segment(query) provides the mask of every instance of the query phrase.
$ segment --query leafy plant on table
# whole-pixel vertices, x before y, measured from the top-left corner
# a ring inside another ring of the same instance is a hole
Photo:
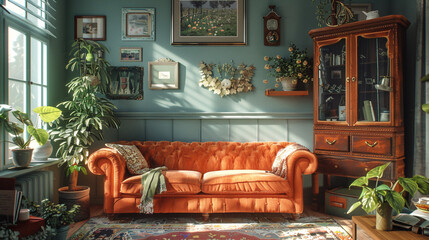
[[[68,91],[72,99],[58,104],[58,107],[63,109],[64,114],[60,121],[56,122],[55,127],[51,133],[54,142],[60,143],[57,152],[57,156],[62,160],[62,164],[67,164],[67,176],[69,176],[69,191],[77,190],[77,182],[78,172],[82,171],[85,175],[87,172],[85,167],[89,153],[88,148],[97,140],[103,140],[102,128],[111,127],[118,128],[120,124],[114,113],[116,107],[107,99],[100,96],[100,93],[104,93],[110,81],[110,76],[107,69],[110,65],[107,60],[103,58],[104,53],[109,51],[102,44],[88,40],[78,39],[72,44],[71,57],[66,67],[78,75],[66,84]]]
[[[0,123],[4,126],[5,130],[13,136],[11,143],[15,144],[21,149],[27,149],[33,137],[40,145],[44,145],[47,141],[49,137],[48,133],[45,129],[41,128],[36,128],[28,115],[18,110],[13,110],[12,106],[0,104]],[[60,117],[62,113],[60,109],[54,107],[46,106],[42,106],[34,109],[33,110],[40,118],[42,122],[46,123],[50,123],[54,121]],[[25,142],[24,135],[24,126],[26,126],[27,132],[31,135]],[[8,114],[10,111],[14,117],[18,122],[10,121]]]
[[[380,178],[382,178],[385,170],[391,162],[374,168],[367,172],[366,176],[363,176],[355,180],[349,187],[361,187],[362,191],[357,202],[351,206],[347,213],[350,213],[360,206],[365,212],[369,213],[377,209],[382,204],[386,202],[399,213],[407,203],[403,196],[404,191],[409,193],[411,197],[418,191],[423,194],[429,194],[429,179],[420,175],[416,175],[410,178],[399,177],[397,181],[389,186],[385,184],[378,185]],[[369,180],[375,178],[376,178],[376,182],[375,187],[369,187]],[[404,188],[399,192],[395,191],[398,184]]]

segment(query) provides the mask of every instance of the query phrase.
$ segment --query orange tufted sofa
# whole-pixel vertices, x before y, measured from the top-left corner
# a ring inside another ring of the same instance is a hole
[[[243,212],[263,212],[300,214],[303,210],[303,189],[302,174],[311,174],[317,169],[317,160],[315,155],[307,151],[299,150],[290,155],[287,164],[288,169],[286,179],[271,173],[271,167],[278,151],[291,143],[285,142],[252,142],[248,143],[228,142],[195,142],[191,143],[159,141],[134,141],[130,142],[117,142],[121,144],[136,145],[152,167],[165,166],[170,170],[163,172],[166,180],[167,191],[156,195],[154,199],[154,213],[202,213],[206,215],[210,213]],[[91,172],[98,175],[104,175],[104,213],[139,213],[141,176],[132,176],[127,172],[125,160],[119,153],[109,148],[103,148],[90,155],[88,162],[88,166]]]

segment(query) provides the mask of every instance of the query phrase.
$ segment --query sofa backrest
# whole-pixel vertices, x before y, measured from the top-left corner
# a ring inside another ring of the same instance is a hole
[[[149,162],[151,168],[161,166],[165,166],[172,170],[191,170],[198,171],[202,173],[218,170],[243,169],[268,170],[271,171],[272,164],[278,151],[292,143],[286,142],[250,142],[246,143],[234,142],[195,142],[191,143],[181,142],[155,141],[138,141],[126,142],[118,142],[119,144],[136,145],[143,155]]]

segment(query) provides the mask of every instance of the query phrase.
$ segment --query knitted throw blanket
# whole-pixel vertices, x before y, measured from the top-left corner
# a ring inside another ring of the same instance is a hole
[[[305,150],[309,151],[309,149],[299,144],[293,143],[284,148],[279,150],[273,163],[272,168],[272,173],[273,173],[285,179],[287,178],[287,160],[289,156],[293,153],[298,150]]]
[[[158,167],[153,169],[149,169],[145,170],[141,177],[141,191],[142,195],[140,205],[139,204],[140,213],[151,214],[153,213],[153,200],[155,193],[161,193],[167,190],[166,187],[165,178],[161,171],[168,169],[164,166],[162,167]]]

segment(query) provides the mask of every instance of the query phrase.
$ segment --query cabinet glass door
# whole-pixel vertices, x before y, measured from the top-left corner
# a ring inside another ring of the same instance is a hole
[[[390,122],[390,94],[392,90],[392,82],[390,68],[390,63],[388,55],[387,38],[367,38],[359,36],[357,40],[357,54],[358,70],[357,75],[358,79],[357,86],[357,97],[358,95],[357,110],[358,116],[357,121],[374,122]]]
[[[318,119],[321,121],[346,121],[346,81],[345,83],[346,75],[346,40],[344,39],[330,45],[326,45],[319,48],[319,64],[318,69],[319,73],[318,93],[319,93]]]

